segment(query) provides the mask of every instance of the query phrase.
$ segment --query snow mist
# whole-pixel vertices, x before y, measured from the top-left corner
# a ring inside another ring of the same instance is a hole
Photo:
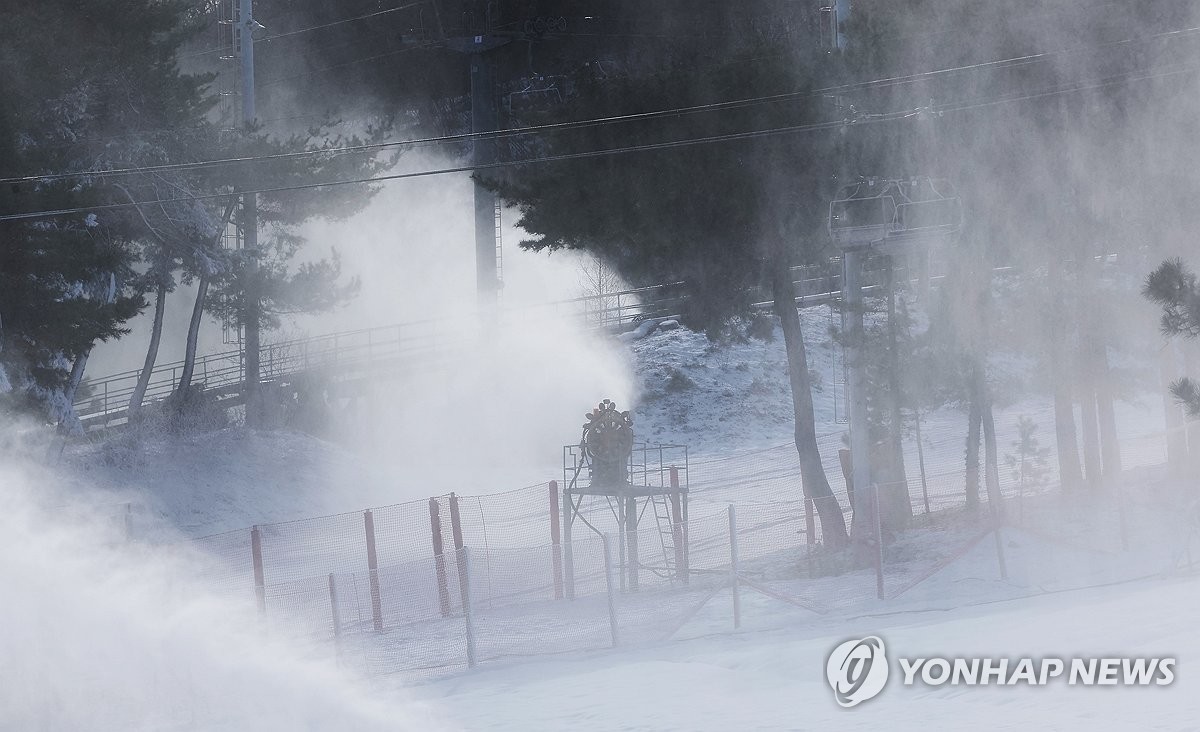
[[[493,492],[558,477],[562,445],[577,440],[584,413],[605,397],[629,409],[634,390],[628,353],[604,334],[588,329],[578,316],[583,306],[561,302],[585,293],[583,259],[575,253],[537,254],[518,249],[518,242],[529,235],[513,226],[517,212],[504,211],[502,303],[497,307],[477,302],[471,179],[458,175],[395,182],[381,189],[368,210],[348,221],[314,223],[306,232],[318,252],[327,242],[338,245],[346,271],[361,278],[361,290],[354,300],[334,314],[295,320],[297,332],[313,334],[377,327],[381,340],[396,337],[386,326],[407,324],[400,334],[430,351],[429,355],[398,363],[373,378],[363,394],[340,401],[327,435],[354,449],[366,464],[382,473],[382,503],[455,491],[464,494]],[[434,168],[448,164],[444,158],[415,153],[401,161],[401,168]],[[620,289],[620,282],[607,282],[604,289]]]
[[[0,517],[0,582],[6,590],[0,609],[0,728],[53,730],[216,729],[292,730],[305,729],[441,729],[427,707],[370,696],[322,650],[297,648],[264,635],[251,608],[231,605],[189,582],[201,560],[183,551],[127,544],[117,524],[97,519],[112,512],[66,499],[41,480],[0,465],[0,484],[4,487]],[[91,518],[74,522],[63,517],[75,513]]]

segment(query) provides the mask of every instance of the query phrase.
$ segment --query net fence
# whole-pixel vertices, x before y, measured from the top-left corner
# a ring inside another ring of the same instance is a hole
[[[989,488],[986,466],[980,466],[977,491],[962,464],[961,444],[941,446],[932,438],[909,464],[908,480],[865,487],[856,506],[840,468],[840,435],[818,439],[831,483],[824,516],[804,493],[796,450],[792,445],[692,460],[678,494],[666,480],[633,507],[614,496],[570,494],[556,480],[477,497],[448,495],[343,514],[256,526],[194,540],[204,557],[196,577],[222,597],[253,608],[267,632],[307,641],[313,649],[370,674],[439,675],[497,659],[586,651],[782,624],[816,616],[943,607],[1116,582],[1191,565],[1200,526],[1195,500],[1142,477],[1166,474],[1165,437],[1159,433],[1122,442],[1123,476],[1084,496],[1060,491],[1053,453],[1040,456],[1037,471],[998,465]],[[840,549],[833,535],[840,521],[853,542]]]

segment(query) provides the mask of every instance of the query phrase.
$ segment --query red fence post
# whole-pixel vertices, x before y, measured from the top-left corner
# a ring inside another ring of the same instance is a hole
[[[449,594],[444,555],[443,541],[441,529],[439,501],[435,498],[429,498],[429,509],[431,525],[433,551],[434,555],[438,588],[440,609],[442,616],[449,616],[451,612]]]
[[[254,581],[257,604],[260,615],[265,615],[265,587],[260,528],[256,525],[251,528],[250,534]]]
[[[677,577],[687,584],[689,579],[688,555],[683,524],[682,497],[677,466],[670,466],[669,471],[670,486],[673,490],[670,494],[672,535],[674,548],[676,572]]]
[[[364,513],[364,526],[366,538],[367,560],[369,576],[369,582],[373,624],[375,631],[383,631],[380,584],[379,580],[375,532],[372,511],[367,509]]]
[[[552,571],[555,599],[562,599],[563,593],[561,532],[561,517],[558,490],[558,484],[557,480],[550,480],[549,485],[550,513],[552,548]]]

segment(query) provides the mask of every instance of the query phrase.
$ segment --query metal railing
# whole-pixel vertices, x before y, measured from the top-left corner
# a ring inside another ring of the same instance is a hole
[[[424,365],[448,354],[449,346],[462,344],[462,337],[445,335],[461,328],[449,318],[439,318],[282,341],[265,345],[260,350],[260,380],[264,383],[285,380],[308,372],[325,371],[340,379],[403,361]],[[567,299],[544,304],[506,308],[501,317],[509,319],[551,314],[582,318],[587,326],[612,331],[630,330],[646,320],[679,317],[686,311],[687,285],[681,281]],[[90,429],[124,421],[141,371],[132,370],[86,381],[86,392],[74,404],[79,419]],[[243,352],[231,350],[196,357],[192,382],[221,397],[239,397],[245,377]],[[825,262],[791,268],[798,306],[805,307],[829,303],[840,299],[841,263],[837,257]],[[143,405],[165,399],[177,390],[184,361],[159,364],[153,369],[142,401]],[[767,308],[773,303],[767,292],[755,292],[750,296],[756,308]],[[867,289],[874,289],[884,282],[880,272],[868,273]],[[894,276],[900,281],[909,276],[899,267]]]
[[[265,383],[281,381],[303,374],[321,372],[342,379],[371,370],[406,362],[429,362],[454,344],[441,334],[436,320],[333,333],[307,338],[287,340],[265,345],[260,349],[260,382]],[[86,427],[105,426],[125,419],[141,370],[131,370],[88,382],[87,394],[75,402],[76,413]],[[192,382],[217,395],[235,397],[240,394],[245,378],[244,356],[241,351],[233,350],[197,357]],[[177,361],[156,366],[152,371],[141,405],[165,399],[177,390],[184,363]]]

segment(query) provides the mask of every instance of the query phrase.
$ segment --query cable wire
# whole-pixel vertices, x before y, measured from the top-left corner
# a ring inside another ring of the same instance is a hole
[[[180,170],[272,160],[355,153],[399,147],[485,140],[495,140],[541,132],[557,131],[739,108],[773,102],[842,94],[900,85],[959,72],[998,68],[1007,69],[1045,61],[1059,56],[1141,42],[1188,37],[1200,33],[1200,25],[1146,36],[1099,44],[1039,53],[899,76],[827,87],[631,114],[527,126],[505,130],[459,133],[448,135],[263,155],[104,170],[84,171],[0,178],[0,184],[58,180],[76,177],[130,175],[154,171]],[[420,47],[412,47],[382,55],[391,55]]]
[[[284,38],[348,23],[372,18],[407,9],[429,4],[429,0],[423,0],[350,18],[346,18],[317,25],[270,35],[260,39],[255,39],[256,43],[265,42],[277,39]],[[178,58],[183,59],[197,57],[228,50],[224,47],[216,47],[180,54]]]
[[[654,151],[787,134],[835,129],[843,126],[884,123],[914,117],[926,112],[936,114],[968,111],[1002,104],[1046,98],[1058,95],[1098,89],[1130,81],[1142,81],[1188,73],[1200,69],[1198,65],[1170,67],[1164,71],[1117,76],[1038,92],[970,102],[964,102],[864,116],[852,121],[838,120],[643,144],[547,156],[528,159],[448,167],[345,180],[326,181],[246,190],[238,193],[279,193],[345,185],[368,184],[441,175],[598,157],[636,152]],[[220,193],[204,194],[131,203],[117,203],[0,215],[0,221],[26,220],[79,213],[128,208],[132,206],[206,200],[229,197],[230,191]]]

